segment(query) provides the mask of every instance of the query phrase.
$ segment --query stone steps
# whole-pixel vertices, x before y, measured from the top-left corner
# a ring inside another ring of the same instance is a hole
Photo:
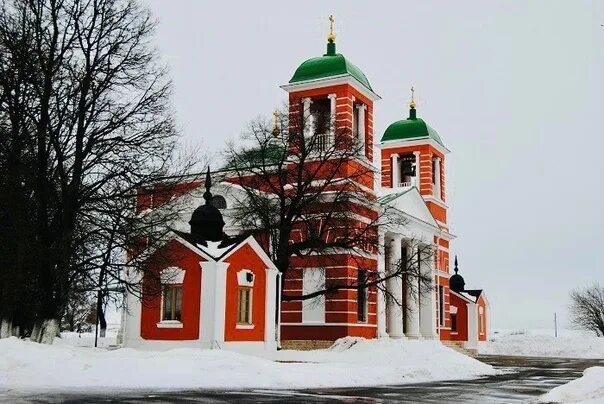
[[[478,356],[478,352],[476,349],[466,348],[463,346],[463,342],[459,341],[441,341],[443,345],[444,345],[457,351],[461,353],[474,358],[474,357]]]

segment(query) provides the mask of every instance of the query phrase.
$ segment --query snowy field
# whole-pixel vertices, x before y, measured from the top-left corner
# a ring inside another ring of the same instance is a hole
[[[548,357],[599,359],[604,359],[604,338],[599,338],[589,333],[575,330],[561,329],[558,333],[558,337],[553,336],[553,330],[496,330],[491,332],[489,341],[479,347],[479,354]]]
[[[582,403],[587,404],[604,403],[604,367],[592,367],[585,370],[583,376],[580,378],[553,389],[548,393],[539,398],[539,402],[546,403]]]
[[[134,350],[129,348],[112,350],[74,346],[67,343],[74,338],[65,339],[51,346],[42,345],[12,338],[0,340],[0,388],[14,391],[99,389],[110,386],[117,389],[154,389],[226,388],[230,389],[261,388],[291,389],[296,388],[370,386],[411,383],[452,379],[471,378],[497,373],[492,367],[443,346],[436,341],[370,341],[359,339],[347,339],[330,349],[306,352],[280,351],[272,358],[263,358],[219,350],[179,349],[163,352]],[[282,363],[270,359],[305,362],[303,363]]]

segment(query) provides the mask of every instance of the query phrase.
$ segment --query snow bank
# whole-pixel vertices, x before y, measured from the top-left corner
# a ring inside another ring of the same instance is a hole
[[[604,402],[604,367],[590,367],[584,371],[583,376],[568,383],[553,389],[548,393],[539,397],[539,402],[546,403],[600,403]]]
[[[497,373],[492,367],[451,350],[434,341],[369,341],[358,339],[348,350],[341,346],[333,349],[304,352],[282,351],[275,354],[273,359],[305,363],[282,363],[267,359],[218,350],[178,349],[162,352],[139,351],[127,348],[112,351],[63,345],[46,346],[13,338],[0,340],[0,388],[21,389],[90,389],[108,387],[127,389],[253,388],[278,388],[282,389],[301,388],[340,387],[398,384],[448,379],[472,378]]]
[[[500,330],[492,333],[491,340],[478,346],[479,354],[495,355],[533,356],[546,357],[579,358],[590,358],[597,359],[604,358],[604,339],[581,331],[571,330],[560,330],[558,338],[554,336],[552,330]]]

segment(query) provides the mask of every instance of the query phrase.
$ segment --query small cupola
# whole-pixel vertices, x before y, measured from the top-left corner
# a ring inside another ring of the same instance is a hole
[[[213,206],[212,201],[213,197],[210,191],[211,184],[210,171],[209,166],[206,174],[205,185],[206,190],[202,196],[205,200],[205,204],[198,207],[193,213],[189,222],[191,229],[191,234],[202,240],[209,241],[220,241],[224,238],[223,229],[225,224],[220,210]]]
[[[397,121],[389,125],[385,131],[381,139],[382,143],[390,141],[413,141],[425,139],[431,139],[440,145],[444,147],[444,144],[437,132],[422,119],[417,117],[417,103],[414,96],[415,89],[412,86],[411,90],[412,96],[409,105],[409,114],[408,118]]]
[[[449,286],[452,291],[457,292],[461,292],[465,290],[465,283],[464,278],[460,275],[458,273],[458,261],[457,256],[455,256],[454,267],[455,274],[449,279]]]
[[[357,66],[352,63],[341,54],[336,52],[336,35],[333,29],[334,19],[331,15],[329,18],[330,26],[330,31],[327,37],[327,44],[326,53],[319,57],[314,57],[303,62],[296,70],[289,82],[290,85],[312,82],[316,82],[317,80],[346,77],[351,77],[359,83],[363,87],[378,98],[377,94],[374,94],[369,81],[364,73]]]

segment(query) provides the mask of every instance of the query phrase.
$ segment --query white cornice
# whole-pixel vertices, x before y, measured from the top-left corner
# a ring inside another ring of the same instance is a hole
[[[427,143],[432,146],[439,151],[444,154],[450,153],[450,150],[440,144],[433,139],[429,137],[422,137],[409,140],[393,140],[383,141],[379,143],[378,147],[382,150],[386,148],[397,147],[403,147],[416,146],[423,145]]]
[[[342,74],[340,75],[316,79],[290,84],[285,84],[279,87],[290,93],[296,91],[301,91],[345,84],[349,84],[362,94],[373,101],[381,99],[379,95],[366,87],[358,80],[349,74]]]
[[[426,195],[424,196],[423,196],[426,201],[429,201],[434,203],[445,209],[446,209],[450,208],[439,198],[437,198],[432,195]]]

